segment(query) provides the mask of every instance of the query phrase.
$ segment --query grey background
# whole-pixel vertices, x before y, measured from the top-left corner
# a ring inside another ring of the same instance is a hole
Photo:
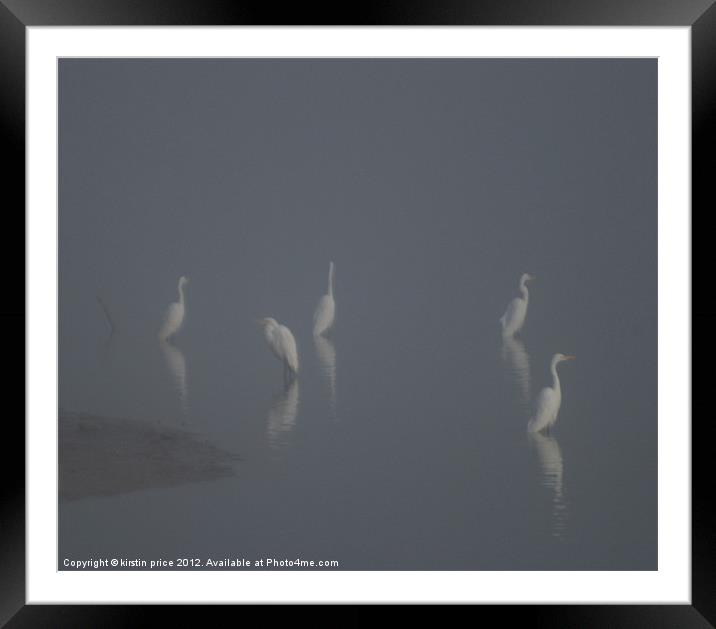
[[[60,406],[66,409],[151,420],[180,413],[152,338],[181,273],[189,275],[187,322],[177,342],[188,362],[191,429],[243,457],[235,478],[68,502],[60,504],[60,554],[228,551],[239,539],[246,552],[335,555],[344,569],[656,569],[656,85],[656,60],[256,60],[60,60]],[[500,357],[498,320],[525,270],[536,274],[524,339],[529,354],[534,393],[548,381],[548,360],[555,351],[577,354],[579,360],[561,369],[565,398],[556,434],[564,459],[564,494],[569,514],[567,528],[555,540],[549,497],[523,430],[529,413],[516,399]],[[274,316],[295,331],[303,363],[297,425],[276,456],[264,442],[265,413],[280,385],[280,372],[252,322],[255,316]],[[328,259],[336,262],[338,396],[331,413],[310,337],[311,312],[324,289]],[[120,322],[114,370],[102,357],[107,328],[93,298],[102,293]],[[208,508],[217,517],[186,521],[185,510]]]

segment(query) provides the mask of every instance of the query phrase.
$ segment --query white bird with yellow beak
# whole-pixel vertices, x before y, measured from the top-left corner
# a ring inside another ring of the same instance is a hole
[[[569,360],[573,360],[576,357],[557,353],[552,357],[550,368],[553,378],[553,383],[552,387],[544,387],[537,398],[535,415],[529,420],[527,428],[529,432],[538,432],[550,427],[555,424],[561,404],[562,395],[560,382],[556,368],[558,363]]]

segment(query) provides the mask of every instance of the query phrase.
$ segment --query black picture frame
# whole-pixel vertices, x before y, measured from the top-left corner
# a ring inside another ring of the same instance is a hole
[[[25,50],[27,26],[220,25],[440,25],[691,26],[692,42],[692,220],[714,205],[709,180],[713,177],[707,156],[716,144],[714,105],[716,101],[716,7],[713,0],[623,0],[617,3],[580,0],[447,0],[362,3],[343,8],[296,4],[279,10],[271,3],[212,0],[146,0],[141,3],[129,0],[0,0],[0,132],[6,157],[3,172],[5,244],[3,248],[5,299],[0,307],[7,355],[21,355],[22,336],[9,331],[25,328],[25,279],[6,271],[15,268],[15,251],[6,244],[17,241],[25,254]],[[593,627],[715,627],[716,621],[716,520],[710,507],[716,496],[710,465],[710,441],[705,438],[708,419],[692,417],[692,605],[601,605],[479,606],[470,611],[479,618],[497,613],[501,622],[529,622],[536,626]],[[25,605],[25,526],[24,427],[20,413],[6,413],[2,438],[6,453],[0,460],[3,469],[0,508],[0,625],[11,627],[56,627],[133,626],[166,620],[176,613],[181,625],[207,624],[208,610],[184,606],[84,605]],[[702,331],[716,318],[716,307],[708,285],[691,314]],[[26,373],[8,361],[9,369],[4,379],[6,390],[19,400]],[[352,609],[345,617],[355,622],[367,612],[366,607]],[[708,357],[713,340],[699,338],[699,351]],[[708,268],[707,260],[692,256],[693,271]],[[272,612],[272,620],[280,620],[281,614],[296,613],[285,608]],[[695,378],[707,378],[707,370],[693,370]],[[16,459],[6,456],[10,450],[18,454]]]

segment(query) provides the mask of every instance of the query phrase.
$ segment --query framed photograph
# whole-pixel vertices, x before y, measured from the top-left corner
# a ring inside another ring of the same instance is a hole
[[[284,21],[247,8],[228,11],[217,3],[162,3],[146,14],[123,2],[44,4],[1,0],[2,116],[10,158],[6,181],[18,217],[24,204],[26,309],[3,306],[6,326],[25,327],[25,425],[8,426],[7,443],[25,443],[25,464],[9,463],[4,499],[0,620],[14,626],[127,625],[169,613],[168,605],[243,603],[476,603],[513,619],[541,617],[557,626],[712,626],[716,614],[711,489],[691,408],[691,205],[707,201],[705,146],[713,146],[713,57],[716,53],[716,11],[709,2],[625,7],[623,14],[584,3],[507,9],[498,3],[398,9],[340,19],[307,13]],[[712,308],[704,303],[695,314],[710,322]]]

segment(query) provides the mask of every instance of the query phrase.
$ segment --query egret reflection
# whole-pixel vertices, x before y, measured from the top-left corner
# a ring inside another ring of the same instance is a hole
[[[512,337],[504,337],[502,347],[502,359],[505,364],[508,376],[514,381],[523,407],[528,408],[531,402],[531,383],[530,360],[529,356],[524,344],[520,339]]]
[[[568,511],[563,492],[563,482],[564,466],[562,454],[558,442],[554,437],[544,435],[540,433],[528,433],[530,441],[537,453],[541,474],[541,485],[552,492],[552,536],[557,537],[563,537],[567,529]]]
[[[329,389],[329,403],[331,412],[335,415],[336,407],[336,352],[334,344],[329,340],[322,336],[314,336],[314,344],[321,371],[325,375]]]
[[[288,437],[295,427],[299,404],[299,387],[297,379],[292,379],[284,385],[282,392],[275,396],[267,415],[267,434],[269,445],[273,450],[281,450],[285,445]]]
[[[170,343],[163,341],[159,343],[163,354],[171,377],[178,395],[181,410],[184,415],[186,415],[188,408],[187,366],[183,352],[178,348]]]

